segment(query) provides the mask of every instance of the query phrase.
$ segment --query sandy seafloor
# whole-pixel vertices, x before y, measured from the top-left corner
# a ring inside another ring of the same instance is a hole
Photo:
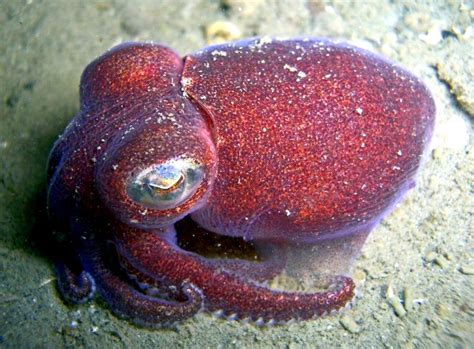
[[[474,168],[472,127],[474,110],[474,7],[472,2],[450,1],[269,1],[140,1],[112,0],[90,1],[1,1],[0,7],[0,347],[11,348],[56,347],[207,348],[474,348],[474,316],[473,192]],[[437,120],[428,162],[419,176],[417,186],[406,198],[372,233],[353,269],[359,292],[352,308],[339,315],[284,326],[260,328],[250,324],[220,320],[203,313],[171,329],[161,330],[141,329],[115,317],[99,300],[71,308],[63,303],[56,290],[52,262],[36,244],[33,232],[47,231],[39,209],[45,186],[45,167],[49,149],[78,108],[78,85],[81,72],[87,63],[112,46],[124,41],[142,40],[166,43],[183,55],[205,46],[212,38],[206,36],[206,27],[218,20],[231,21],[241,32],[241,37],[259,35],[296,36],[305,35],[341,39],[381,53],[400,63],[422,79],[432,91],[437,107]],[[405,302],[409,302],[405,316],[397,315],[392,304]]]

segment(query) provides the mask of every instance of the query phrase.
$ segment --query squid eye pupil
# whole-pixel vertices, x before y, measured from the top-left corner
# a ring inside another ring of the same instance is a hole
[[[194,159],[182,158],[173,159],[161,164],[155,165],[145,169],[130,179],[127,185],[127,193],[130,199],[141,205],[149,208],[162,209],[174,208],[184,202],[195,193],[204,176],[204,171],[202,165]]]
[[[153,192],[162,190],[160,191],[172,190],[179,186],[184,179],[184,175],[180,170],[173,167],[167,166],[163,168],[156,168],[156,172],[149,177],[145,177],[143,183],[147,188],[149,190]]]

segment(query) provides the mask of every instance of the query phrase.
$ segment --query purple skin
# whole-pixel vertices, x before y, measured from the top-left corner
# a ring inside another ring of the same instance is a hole
[[[346,275],[369,233],[414,184],[414,177],[431,136],[436,108],[427,88],[410,73],[377,55],[351,46],[318,39],[273,40],[252,39],[208,48],[182,58],[162,45],[135,43],[120,45],[94,61],[84,71],[81,82],[81,109],[54,146],[49,159],[48,209],[56,231],[64,232],[70,243],[72,262],[57,262],[59,289],[68,302],[79,303],[90,299],[96,289],[115,313],[141,325],[154,327],[186,319],[203,308],[238,319],[248,318],[258,324],[313,318],[344,307],[354,294],[355,283]],[[198,244],[205,247],[217,238],[239,240],[238,246],[251,245],[259,256],[258,262],[235,257],[211,258],[177,246],[176,229],[184,220],[192,223],[180,228]],[[263,283],[283,270],[292,276],[312,278],[325,291],[308,293],[272,290]]]

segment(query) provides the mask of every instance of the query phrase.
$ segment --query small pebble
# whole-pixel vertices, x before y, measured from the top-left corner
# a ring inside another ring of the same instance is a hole
[[[406,311],[403,306],[400,300],[395,294],[395,292],[391,284],[389,284],[387,288],[386,294],[386,298],[394,310],[397,316],[401,318],[405,316],[406,315]]]
[[[474,275],[474,266],[466,265],[461,265],[459,269],[459,270],[462,274],[469,275]]]
[[[410,287],[408,286],[404,288],[404,307],[407,312],[409,312],[413,310],[414,298],[413,289]]]
[[[366,280],[366,273],[362,270],[356,270],[352,275],[353,278],[357,285],[362,285]]]
[[[351,333],[359,333],[360,331],[360,326],[356,323],[354,319],[348,315],[343,315],[341,319],[340,320],[341,325],[348,331]]]
[[[437,255],[434,251],[431,251],[427,253],[425,257],[426,262],[430,263],[434,261],[436,259]]]
[[[442,41],[441,29],[435,26],[431,28],[430,28],[426,34],[422,34],[418,37],[426,43],[432,46],[434,46],[438,44]]]
[[[206,36],[208,44],[217,44],[224,43],[230,41],[235,40],[241,37],[241,32],[239,28],[233,23],[228,21],[217,21],[210,24],[206,27]]]
[[[386,294],[385,292],[386,299],[389,299],[395,297],[395,293],[391,283],[389,283],[387,287]]]
[[[445,319],[449,316],[450,313],[449,308],[448,308],[444,305],[440,303],[441,304],[437,304],[435,310],[437,314],[440,318],[444,320]]]
[[[437,160],[442,159],[445,154],[444,155],[445,151],[443,149],[439,148],[434,148],[432,152],[432,159]]]
[[[399,297],[393,297],[389,299],[389,302],[391,306],[392,306],[397,316],[401,318],[405,316],[406,315],[406,311],[398,298]]]
[[[440,267],[443,269],[445,269],[448,265],[448,260],[443,256],[438,256],[434,259],[434,263],[435,263]]]
[[[448,261],[452,261],[453,260],[453,256],[452,254],[448,252],[444,252],[443,255]]]

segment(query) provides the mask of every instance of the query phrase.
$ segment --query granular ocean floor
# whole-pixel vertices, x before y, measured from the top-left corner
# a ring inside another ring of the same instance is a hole
[[[472,127],[474,114],[474,9],[470,1],[303,1],[228,0],[214,1],[129,1],[123,0],[79,1],[2,1],[0,10],[0,229],[0,347],[11,348],[49,347],[214,348],[332,348],[474,348],[474,305],[473,192],[474,164]],[[138,328],[113,316],[99,300],[76,307],[65,306],[58,295],[51,260],[36,241],[47,229],[41,208],[44,197],[46,163],[49,149],[78,108],[78,85],[81,72],[87,63],[112,46],[124,41],[154,41],[165,43],[183,55],[213,42],[254,35],[327,37],[344,40],[383,54],[406,67],[422,79],[433,93],[437,107],[437,120],[429,159],[419,177],[416,187],[370,236],[353,270],[359,292],[352,308],[339,315],[284,326],[259,328],[253,325],[215,319],[204,312],[173,328],[154,331]]]

